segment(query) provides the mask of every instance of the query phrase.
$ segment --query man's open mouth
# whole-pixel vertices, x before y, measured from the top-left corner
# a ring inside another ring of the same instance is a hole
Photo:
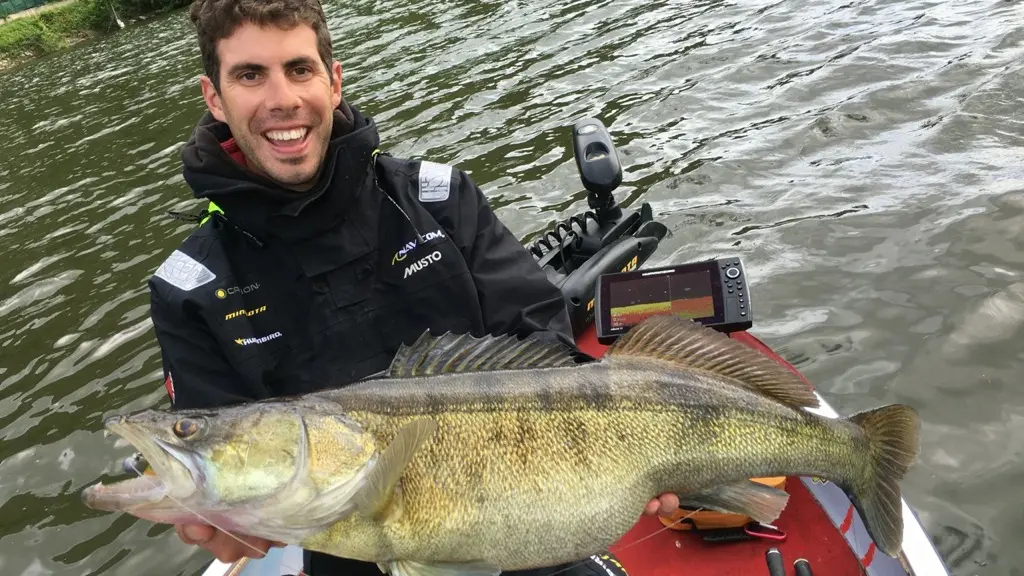
[[[300,151],[306,142],[311,131],[308,127],[300,127],[296,128],[281,130],[271,130],[263,133],[264,137],[271,145],[275,149],[286,153]]]

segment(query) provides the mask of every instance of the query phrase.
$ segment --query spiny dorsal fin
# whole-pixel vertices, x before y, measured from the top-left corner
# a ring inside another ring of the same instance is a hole
[[[425,441],[433,436],[438,426],[436,420],[426,418],[413,421],[400,429],[390,443],[383,451],[355,499],[360,513],[370,517],[376,517],[391,501],[394,496],[394,489],[408,464]]]
[[[440,336],[433,336],[427,330],[410,346],[402,345],[384,375],[385,379],[422,376],[447,373],[492,371],[510,369],[545,368],[575,365],[580,357],[573,349],[551,337],[547,340],[537,332],[521,340],[513,335],[475,337],[470,334],[458,334],[446,333]]]
[[[607,350],[606,357],[612,359],[619,357],[639,357],[659,360],[710,372],[733,379],[742,386],[761,393],[796,408],[817,407],[818,401],[810,386],[794,373],[769,357],[718,331],[688,319],[670,315],[657,315],[649,318],[632,328]]]

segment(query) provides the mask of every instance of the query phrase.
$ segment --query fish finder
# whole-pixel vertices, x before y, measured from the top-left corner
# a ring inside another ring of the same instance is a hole
[[[687,318],[723,332],[741,331],[752,327],[752,313],[748,288],[741,260],[735,257],[694,263],[600,275],[595,296],[595,326],[598,342],[607,345],[649,316],[669,314]]]

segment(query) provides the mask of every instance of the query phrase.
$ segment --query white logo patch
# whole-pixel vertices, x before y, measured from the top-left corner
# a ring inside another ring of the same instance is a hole
[[[421,161],[419,173],[419,200],[422,202],[439,202],[449,199],[452,169],[450,166],[427,161]]]
[[[189,291],[213,281],[216,277],[207,267],[180,251],[176,249],[161,265],[157,270],[154,275],[175,287],[184,291]]]
[[[407,278],[413,274],[425,268],[434,262],[438,261],[443,257],[439,250],[432,253],[409,265],[405,270],[403,278]]]
[[[393,256],[392,265],[405,259],[408,253],[419,245],[416,239],[410,241],[404,246]],[[427,242],[439,238],[446,238],[442,230],[438,229],[437,231],[429,232],[423,237],[424,241]]]

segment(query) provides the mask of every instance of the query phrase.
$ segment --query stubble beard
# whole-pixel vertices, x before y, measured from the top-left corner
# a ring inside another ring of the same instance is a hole
[[[235,135],[235,141],[245,156],[250,170],[259,175],[269,179],[289,190],[306,191],[310,189],[319,177],[330,140],[331,121],[317,123],[311,127],[309,152],[301,158],[282,160],[273,159],[266,163],[259,150],[270,152],[267,148],[272,145],[264,138],[262,128],[258,131],[248,130],[244,136]],[[303,168],[308,163],[311,157],[315,158],[310,168]],[[274,170],[267,167],[270,161],[279,168]],[[294,168],[281,168],[288,165]]]

